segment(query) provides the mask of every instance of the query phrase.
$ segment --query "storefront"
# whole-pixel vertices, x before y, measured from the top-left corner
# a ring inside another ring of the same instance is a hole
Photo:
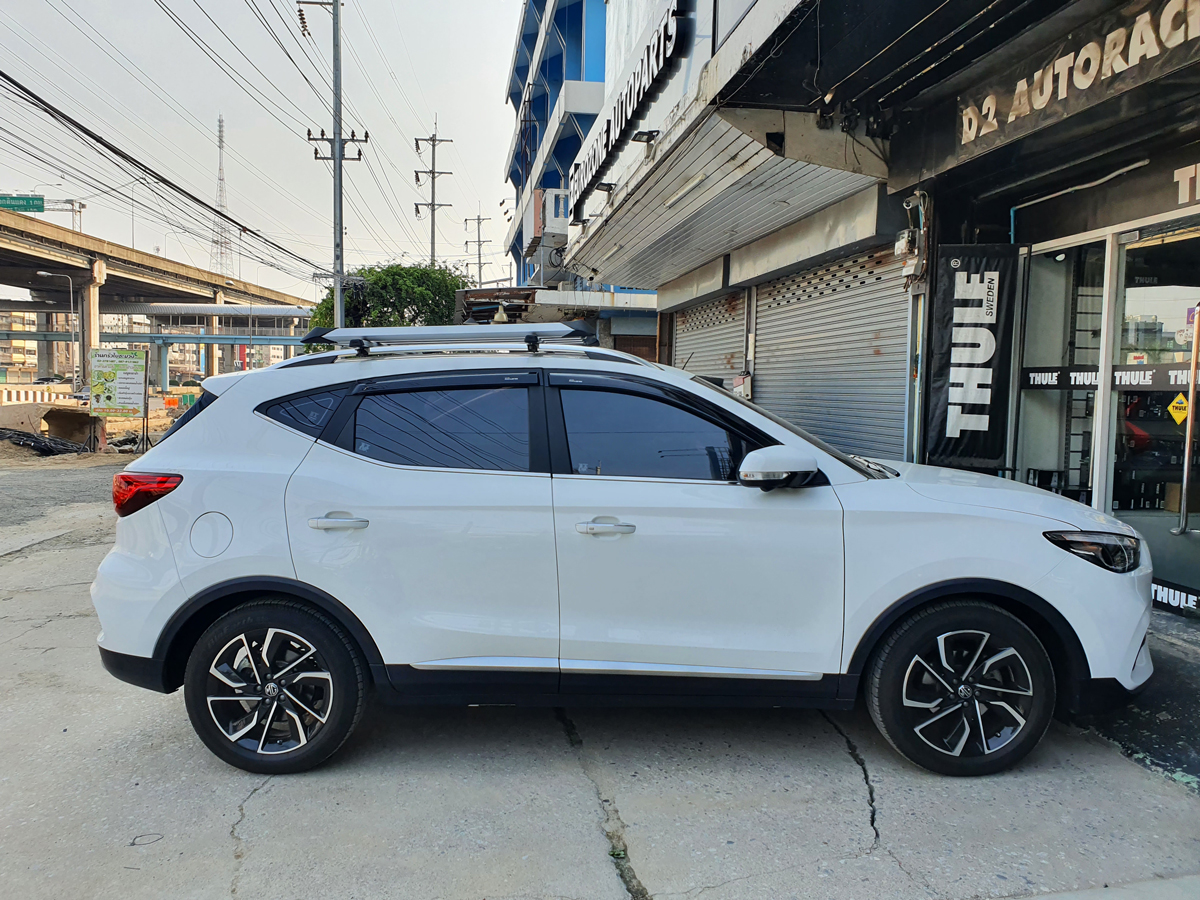
[[[1200,532],[1180,522],[1185,490],[1191,514],[1200,513],[1199,458],[1193,437],[1191,468],[1185,480],[1186,437],[1194,400],[1190,385],[1200,293],[1200,209],[1193,203],[1179,204],[1174,176],[1180,156],[1200,156],[1200,145],[1155,158],[1104,192],[1094,221],[1080,223],[1063,207],[1041,210],[1038,226],[1028,225],[1026,233],[1044,238],[1031,244],[1021,357],[1019,418],[1016,424],[1016,471],[1023,480],[1067,495],[1121,518],[1139,530],[1150,544],[1164,603],[1196,609],[1200,586]],[[1128,215],[1139,207],[1150,214],[1059,236],[1052,233]],[[1157,199],[1176,209],[1152,213]],[[1170,190],[1152,190],[1154,180],[1165,181]]]
[[[1176,609],[1197,610],[1200,583],[1200,456],[1188,430],[1196,402],[1191,386],[1200,302],[1200,204],[1197,197],[1198,144],[1187,127],[1200,103],[1195,76],[1200,53],[1200,17],[1179,1],[1127,4],[1077,4],[968,70],[928,93],[927,104],[902,123],[893,141],[892,190],[925,192],[932,198],[935,224],[930,233],[929,357],[923,361],[925,412],[920,443],[923,461],[986,470],[1062,494],[1128,522],[1146,538],[1155,564],[1157,603]]]

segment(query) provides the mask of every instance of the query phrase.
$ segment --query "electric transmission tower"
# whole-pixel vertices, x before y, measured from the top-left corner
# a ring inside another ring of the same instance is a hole
[[[231,277],[234,273],[233,242],[228,220],[223,216],[227,214],[227,196],[224,169],[224,137],[225,133],[223,115],[219,115],[218,126],[218,178],[216,198],[216,206],[222,215],[214,216],[210,255],[210,270]]]
[[[421,153],[421,143],[429,143],[431,150],[430,169],[415,171],[417,187],[422,186],[422,174],[428,178],[430,190],[430,201],[422,203],[414,203],[417,219],[421,217],[420,209],[424,207],[428,208],[430,217],[430,265],[436,265],[436,212],[438,208],[451,206],[453,204],[443,203],[439,204],[436,200],[436,181],[439,176],[454,174],[448,171],[438,171],[436,167],[437,145],[444,143],[451,143],[452,139],[442,139],[437,136],[436,118],[432,136],[414,139],[414,146],[417,153]]]
[[[491,220],[478,214],[475,218],[464,220],[464,228],[469,230],[469,224],[473,222],[476,224],[477,236],[475,240],[467,240],[464,245],[465,251],[469,253],[469,247],[473,242],[476,246],[478,273],[477,280],[477,286],[483,286],[483,267],[485,264],[482,258],[482,244],[492,242],[488,239],[482,239],[482,234],[481,230],[483,222]]]

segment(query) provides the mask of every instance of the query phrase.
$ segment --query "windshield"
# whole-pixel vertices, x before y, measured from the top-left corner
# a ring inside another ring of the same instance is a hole
[[[798,426],[776,415],[768,410],[701,376],[692,376],[692,382],[716,392],[752,410],[815,446],[865,477],[872,479],[885,479],[889,477],[889,473],[898,474],[891,470],[860,457],[847,454]]]

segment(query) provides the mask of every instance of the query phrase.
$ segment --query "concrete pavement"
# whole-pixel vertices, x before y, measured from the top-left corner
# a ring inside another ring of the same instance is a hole
[[[264,778],[229,768],[210,755],[191,732],[180,694],[161,696],[117,682],[102,670],[94,646],[97,625],[86,594],[88,584],[111,539],[114,517],[105,499],[114,467],[77,468],[62,465],[0,468],[0,851],[0,893],[16,897],[217,898],[559,898],[951,898],[1010,897],[1200,874],[1200,793],[1129,760],[1119,747],[1090,731],[1056,724],[1032,756],[1014,771],[982,779],[950,780],[913,768],[893,753],[863,714],[775,711],[436,709],[409,711],[373,706],[356,735],[328,765],[307,775]]]

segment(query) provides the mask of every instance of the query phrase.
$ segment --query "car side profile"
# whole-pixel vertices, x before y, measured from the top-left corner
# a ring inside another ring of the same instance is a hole
[[[1153,671],[1147,644],[1152,566],[1144,542],[1125,524],[1058,495],[986,475],[849,456],[701,377],[579,342],[587,337],[570,325],[316,330],[309,338],[339,347],[256,371],[206,378],[201,398],[162,441],[113,479],[118,535],[92,586],[103,664],[119,679],[166,693],[181,688],[197,735],[221,760],[263,774],[303,771],[334,754],[362,717],[369,694],[400,704],[614,704],[850,708],[861,698],[882,734],[915,764],[949,775],[986,774],[1012,766],[1037,744],[1053,717],[1118,701],[1144,685]]]

